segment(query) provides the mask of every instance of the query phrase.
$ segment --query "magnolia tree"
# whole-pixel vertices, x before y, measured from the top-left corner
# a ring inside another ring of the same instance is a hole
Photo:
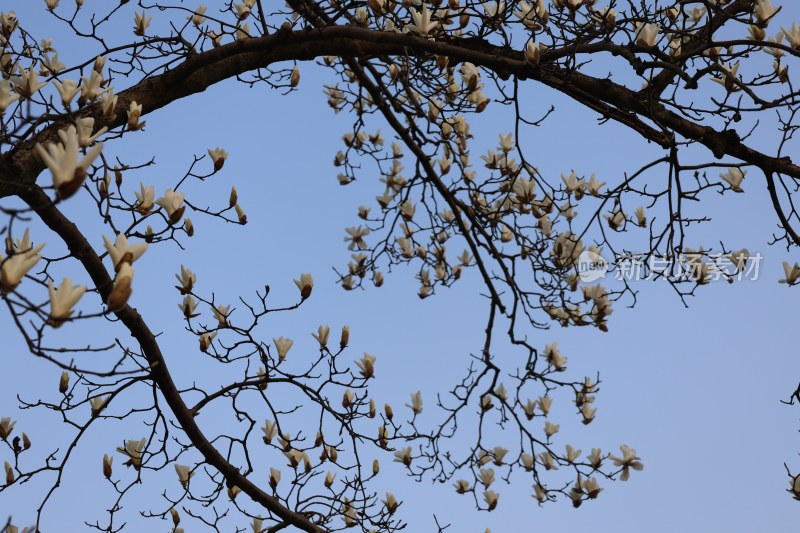
[[[717,275],[733,282],[751,259],[748,251],[728,248],[723,234],[712,243],[697,242],[692,233],[707,219],[686,206],[706,198],[766,187],[771,203],[763,207],[781,228],[771,242],[790,250],[800,244],[800,217],[793,203],[800,170],[785,153],[793,147],[799,102],[789,69],[800,49],[800,28],[767,0],[628,1],[554,0],[483,2],[468,0],[312,0],[219,2],[209,6],[174,1],[98,2],[43,0],[41,17],[49,17],[90,55],[73,65],[60,62],[57,42],[11,11],[0,13],[0,228],[5,242],[0,260],[0,293],[6,313],[31,354],[62,372],[49,396],[33,401],[20,394],[21,407],[48,410],[69,429],[33,447],[24,420],[0,419],[1,494],[40,477],[45,488],[30,510],[43,528],[48,503],[91,428],[125,421],[118,448],[95,458],[113,496],[106,515],[86,518],[88,526],[112,533],[126,525],[118,516],[135,485],[149,483],[162,500],[140,511],[141,520],[169,520],[171,530],[251,528],[255,531],[397,531],[409,510],[392,494],[377,490],[383,460],[399,461],[413,479],[441,481],[485,512],[499,507],[505,485],[529,492],[541,505],[563,500],[576,507],[599,496],[604,485],[644,468],[635,450],[622,443],[618,451],[566,445],[549,413],[553,402],[572,402],[575,425],[593,423],[599,376],[574,375],[554,339],[540,331],[556,323],[608,331],[614,301],[635,297],[627,283],[611,289],[582,276],[584,259],[617,256],[628,243],[669,265],[649,273],[669,281],[682,299]],[[225,279],[199,279],[188,266],[179,267],[173,300],[185,322],[187,346],[219,365],[213,386],[180,389],[145,308],[135,309],[136,262],[149,256],[176,257],[164,244],[184,244],[195,234],[191,218],[206,217],[233,224],[248,223],[236,189],[212,208],[194,202],[186,187],[225,173],[226,148],[198,146],[191,166],[167,186],[140,183],[141,162],[124,160],[118,149],[129,137],[147,138],[146,117],[229,78],[288,94],[302,83],[304,65],[315,62],[328,72],[329,82],[319,88],[332,111],[353,117],[332,160],[341,186],[357,180],[381,180],[382,195],[364,199],[343,239],[353,259],[337,270],[342,288],[378,290],[394,266],[417,273],[419,299],[431,298],[468,275],[480,281],[486,307],[485,337],[473,355],[464,354],[462,379],[440,390],[412,393],[406,406],[376,402],[376,356],[348,352],[350,330],[308,324],[314,339],[263,338],[257,326],[273,313],[294,311],[313,298],[314,279],[299,273],[295,300],[275,303],[257,287],[233,309],[215,300],[213,287]],[[519,100],[533,90],[559,92],[608,121],[631,130],[659,156],[621,176],[546,175],[538,169],[521,140],[529,128],[545,127],[552,108],[530,117]],[[497,145],[477,145],[470,125],[476,115],[507,109],[514,119],[497,132]],[[102,345],[69,334],[83,323],[117,330],[115,344]],[[229,418],[223,429],[197,416],[208,409]],[[800,281],[800,265],[784,263],[788,286]],[[65,215],[71,201],[91,204],[79,217]],[[100,243],[81,228],[101,224],[105,235]],[[789,469],[790,493],[800,500],[800,485]],[[178,476],[163,482],[162,469]]]

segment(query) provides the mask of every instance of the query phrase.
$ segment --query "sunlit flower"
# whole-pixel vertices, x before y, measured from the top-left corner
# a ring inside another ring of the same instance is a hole
[[[124,234],[118,234],[113,245],[109,238],[103,235],[104,245],[116,270],[120,268],[123,263],[131,264],[141,257],[148,248],[148,244],[144,242],[129,245],[127,238]]]
[[[423,4],[422,10],[418,11],[412,7],[408,9],[414,22],[405,26],[404,31],[409,31],[425,37],[432,33],[437,28],[439,24],[438,22],[431,21],[432,12],[428,8],[427,4]]]
[[[124,464],[127,466],[132,466],[137,470],[141,469],[143,451],[147,442],[145,438],[138,440],[125,440],[123,447],[118,447],[117,451],[129,458]]]
[[[219,171],[223,166],[228,156],[228,152],[218,146],[217,148],[213,149],[208,149],[207,151],[213,163],[215,171]]]
[[[320,348],[325,348],[327,345],[330,333],[330,327],[326,325],[326,326],[319,325],[317,333],[310,334],[317,340],[320,345]]]
[[[646,24],[637,22],[636,27],[635,42],[640,46],[651,47],[655,45],[658,39],[659,31],[659,26],[654,23],[650,23]]]
[[[78,161],[80,145],[76,128],[71,125],[65,130],[59,130],[58,135],[61,140],[61,143],[48,143],[45,147],[37,142],[36,150],[51,172],[58,197],[62,199],[69,198],[78,190],[86,176],[86,170],[99,155],[103,148],[103,143],[99,142],[89,149],[81,160]]]
[[[785,274],[785,278],[778,281],[784,284],[793,285],[797,284],[800,279],[800,266],[796,262],[792,267],[788,262],[784,261],[783,266]]]
[[[311,294],[313,289],[314,283],[312,275],[307,273],[302,273],[299,280],[293,280],[296,285],[300,291],[302,300],[306,300]]]
[[[394,452],[394,461],[402,463],[406,466],[410,466],[412,462],[411,447],[405,447]]]
[[[48,289],[51,308],[49,322],[52,327],[57,328],[61,326],[72,314],[72,309],[84,294],[87,288],[86,286],[73,286],[71,278],[65,278],[57,290],[54,286],[52,280],[48,280]]]
[[[416,392],[411,394],[411,404],[406,404],[406,406],[411,408],[414,415],[420,415],[423,409],[423,401],[420,390]]]
[[[741,185],[744,178],[748,170],[743,170],[737,167],[729,167],[728,172],[720,174],[720,177],[730,185],[732,190],[739,193],[743,192]]]
[[[134,13],[134,26],[133,31],[135,35],[140,36],[144,36],[146,30],[152,20],[152,16],[145,16],[145,12],[143,10],[141,13],[137,12]]]
[[[9,416],[4,418],[0,418],[0,439],[6,441],[8,437],[11,433],[16,423],[14,420],[13,422]]]
[[[544,427],[544,433],[548,439],[558,432],[561,426],[553,423],[549,421],[546,421]]]
[[[131,266],[128,262],[123,262],[119,268],[114,280],[111,291],[107,300],[107,305],[110,310],[116,310],[122,308],[127,302],[132,292],[131,288],[134,272]]]
[[[620,449],[622,453],[622,457],[618,457],[610,454],[610,458],[614,461],[615,466],[622,467],[622,473],[620,477],[621,481],[627,481],[629,478],[629,472],[631,468],[640,472],[643,468],[643,464],[638,456],[636,456],[636,451],[630,448],[626,445],[621,445]]]
[[[362,376],[366,379],[368,379],[374,376],[374,362],[376,361],[376,357],[369,354],[365,352],[363,357],[355,363],[359,369]]]
[[[183,487],[187,488],[190,479],[195,473],[191,471],[191,467],[185,465],[181,465],[176,463],[174,467],[177,474],[180,482]]]
[[[488,490],[484,492],[484,499],[488,506],[488,510],[491,511],[495,509],[498,503],[499,495],[496,491]]]
[[[283,361],[289,351],[293,345],[293,340],[282,337],[276,338],[278,339],[273,338],[273,342],[279,357],[279,361]]]
[[[170,223],[175,224],[180,220],[185,210],[185,206],[183,205],[184,195],[185,194],[176,192],[171,189],[167,189],[164,194],[164,196],[157,199],[155,203],[166,210],[169,218]]]

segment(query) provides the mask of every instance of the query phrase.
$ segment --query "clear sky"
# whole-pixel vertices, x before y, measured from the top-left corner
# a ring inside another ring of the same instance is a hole
[[[724,242],[763,255],[759,280],[732,284],[713,282],[684,306],[666,282],[635,282],[639,300],[633,309],[617,302],[608,333],[573,327],[534,332],[537,346],[557,340],[575,376],[601,374],[603,385],[597,401],[597,420],[583,427],[565,404],[559,442],[589,451],[593,446],[615,452],[622,442],[636,449],[646,465],[627,482],[604,482],[601,496],[576,510],[565,500],[538,508],[527,480],[499,486],[501,503],[493,513],[475,513],[471,499],[457,496],[450,486],[411,482],[384,453],[385,484],[402,500],[410,531],[433,531],[433,512],[454,525],[447,531],[510,533],[518,531],[709,532],[785,531],[797,526],[798,504],[784,491],[789,485],[783,463],[800,470],[800,408],[781,405],[800,380],[796,327],[798,289],[779,284],[782,260],[798,261],[781,248],[766,245],[777,225],[763,182],[756,174],[746,181],[746,194],[711,195],[703,211],[715,220],[698,235],[697,244]],[[476,272],[470,270],[456,287],[420,302],[412,272],[402,267],[388,276],[384,288],[347,292],[338,287],[332,267],[342,267],[350,257],[343,240],[345,227],[357,224],[356,207],[373,200],[377,178],[339,187],[331,161],[351,123],[349,116],[333,114],[326,104],[321,85],[332,81],[325,69],[303,64],[300,90],[286,97],[261,85],[251,89],[230,80],[147,117],[146,131],[107,146],[112,152],[140,162],[154,155],[157,164],[138,173],[126,186],[137,187],[140,180],[163,189],[204,149],[220,145],[231,152],[223,173],[209,183],[190,185],[190,198],[200,204],[227,198],[230,185],[236,185],[250,222],[243,228],[193,216],[197,233],[183,252],[170,245],[150,250],[138,264],[133,304],[163,335],[161,343],[180,385],[214,382],[216,368],[203,362],[193,336],[183,331],[173,276],[184,263],[223,301],[235,301],[270,283],[275,300],[290,301],[297,294],[292,279],[304,271],[314,274],[314,296],[299,312],[278,316],[264,327],[264,338],[291,336],[300,348],[314,348],[310,332],[322,323],[351,326],[354,359],[365,351],[378,355],[375,397],[401,407],[412,391],[421,390],[431,411],[435,394],[446,390],[459,378],[470,354],[480,350],[485,309]],[[528,138],[535,163],[553,176],[571,169],[611,182],[656,151],[614,125],[596,126],[596,116],[547,89],[528,84],[522,96],[530,106],[544,98],[556,106],[556,114]],[[12,416],[34,441],[51,447],[68,432],[51,413],[17,411],[15,396],[54,398],[59,371],[28,356],[5,313],[1,313],[0,416]],[[124,429],[112,423],[90,436],[45,515],[45,531],[77,531],[99,516],[112,497],[103,491],[100,457],[143,429]],[[63,60],[92,58],[94,51],[59,46],[59,30],[36,1],[5,0],[0,10],[16,10],[21,21],[41,37],[52,36]],[[0,517],[11,513],[21,525],[35,516],[31,504],[38,485],[0,494]],[[512,130],[506,113],[490,105],[473,127],[478,142]],[[99,249],[102,229],[92,225],[78,201],[67,209]],[[138,492],[127,504],[132,531],[156,530],[135,517]],[[786,0],[781,20],[785,26],[800,18],[800,6]],[[76,329],[67,333],[73,342],[111,333]],[[188,523],[186,531],[202,531],[200,525]]]

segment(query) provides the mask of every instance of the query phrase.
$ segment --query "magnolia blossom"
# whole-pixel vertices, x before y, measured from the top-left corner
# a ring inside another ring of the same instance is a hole
[[[230,314],[230,306],[216,305],[218,306],[212,306],[212,311],[214,318],[218,320],[219,327],[226,327],[228,324],[228,317]]]
[[[140,36],[144,36],[146,30],[152,20],[152,16],[145,16],[145,12],[143,10],[141,13],[137,12],[134,13],[134,26],[133,31],[135,35]]]
[[[79,155],[80,143],[76,127],[71,125],[65,130],[59,130],[58,133],[61,143],[48,143],[45,147],[37,142],[36,150],[51,172],[58,197],[62,199],[68,198],[74,194],[82,184],[86,174],[86,170],[99,155],[103,148],[103,143],[99,142],[86,152],[83,158],[79,161]]]
[[[183,488],[187,488],[190,478],[193,477],[194,473],[189,466],[182,465],[175,463],[174,467],[177,474],[180,482]]]
[[[200,334],[199,339],[199,347],[202,352],[206,352],[211,345],[218,332],[214,331],[215,332],[207,332]]]
[[[79,91],[78,84],[71,80],[67,79],[62,82],[54,81],[54,83],[61,97],[62,103],[65,109],[69,110],[72,101]],[[0,82],[0,96],[2,92],[2,82]],[[0,102],[0,108],[2,108],[2,104]]]
[[[197,28],[205,21],[205,17],[203,16],[207,9],[207,6],[201,4],[197,9],[195,9],[194,13],[189,19]]]
[[[602,463],[603,458],[601,450],[598,448],[593,448],[587,458],[591,466],[596,469],[599,469]]]
[[[0,80],[0,115],[13,103],[20,98],[20,94],[13,93],[11,92],[12,86],[11,82],[8,80]]]
[[[736,269],[736,273],[743,271],[749,259],[750,255],[749,250],[745,248],[737,251],[733,251],[726,257],[732,262]]]
[[[325,348],[327,345],[330,333],[330,327],[326,325],[326,326],[319,325],[317,333],[310,334],[317,340],[320,345],[320,348]]]
[[[313,287],[314,283],[312,275],[307,273],[302,273],[299,280],[293,280],[296,285],[300,291],[302,300],[306,300],[311,294]]]
[[[549,421],[546,421],[544,427],[544,433],[548,439],[558,432],[561,426],[553,423]]]
[[[568,359],[560,353],[557,342],[546,345],[545,349],[544,354],[550,364],[558,371],[562,371],[565,369],[566,365]]]
[[[129,263],[123,262],[120,267],[115,278],[112,288],[107,300],[107,304],[110,310],[116,310],[122,308],[127,302],[132,292],[131,288],[134,272]]]
[[[479,474],[479,478],[481,482],[485,487],[489,487],[493,483],[495,479],[495,471],[491,468],[487,468],[485,469],[480,469]]]
[[[89,399],[92,416],[95,417],[99,415],[106,407],[107,402],[107,398],[103,396],[96,396]]]
[[[783,35],[784,35],[792,48],[796,49],[800,48],[800,27],[797,23],[793,23],[791,29],[789,30],[782,28]]]
[[[197,306],[197,302],[191,295],[187,294],[184,298],[181,304],[178,305],[184,315],[184,317],[188,319],[197,316],[194,312]]]
[[[113,458],[106,454],[105,453],[102,461],[103,469],[103,473],[105,477],[110,479],[112,473]]]
[[[272,439],[277,435],[278,431],[278,427],[273,421],[269,420],[265,420],[265,424],[263,428],[261,428],[264,434],[263,439],[266,445],[267,444],[271,443]]]
[[[583,424],[587,425],[592,422],[595,417],[597,409],[591,407],[589,403],[584,403],[580,410],[583,418],[582,421]]]
[[[153,186],[146,186],[140,182],[140,191],[135,191],[135,195],[137,200],[136,210],[142,214],[148,214],[152,209],[154,205],[155,189]]]
[[[547,497],[545,488],[541,484],[537,483],[533,485],[534,491],[534,496],[539,503],[543,503]]]
[[[51,309],[49,323],[55,328],[60,327],[72,314],[72,309],[87,290],[87,286],[73,286],[71,278],[65,278],[57,290],[54,286],[52,280],[48,280],[48,289]]]
[[[139,118],[140,118],[143,110],[143,106],[135,101],[131,101],[127,113],[128,118],[127,125],[130,130],[135,131],[142,129],[145,126],[146,122],[139,122]]]
[[[471,487],[468,481],[461,479],[454,482],[454,486],[458,494],[463,494],[469,491]]]
[[[407,467],[411,465],[412,459],[412,452],[411,447],[404,447],[394,452],[394,461],[402,463]]]
[[[784,261],[783,266],[785,274],[785,279],[779,280],[779,283],[791,285],[797,284],[800,279],[800,266],[796,262],[792,267],[788,262]]]
[[[610,458],[614,461],[615,466],[622,467],[622,473],[620,477],[621,481],[627,481],[629,478],[629,472],[632,467],[635,470],[640,471],[644,468],[643,464],[638,456],[636,456],[636,451],[630,448],[626,445],[621,445],[620,449],[622,453],[622,457],[618,457],[610,454]]]
[[[14,89],[17,94],[24,98],[29,98],[47,84],[47,82],[39,82],[39,76],[34,68],[27,70],[19,67],[19,75],[10,78],[14,86]]]
[[[365,352],[363,357],[355,363],[359,369],[362,376],[366,379],[370,378],[374,376],[374,362],[376,361],[376,357],[369,354]]]
[[[498,503],[499,497],[499,493],[491,490],[484,491],[484,499],[488,506],[488,510],[491,511],[495,509]]]
[[[416,392],[411,394],[411,404],[406,404],[406,406],[411,408],[414,415],[422,414],[423,406],[423,401],[420,390]]]
[[[570,445],[566,445],[566,460],[570,463],[574,463],[577,458],[581,455],[582,451],[576,449]]]
[[[636,22],[636,27],[635,42],[641,46],[651,47],[655,45],[658,39],[659,32],[659,28],[658,24],[652,23],[645,24]]]
[[[191,292],[194,287],[194,284],[197,283],[197,274],[196,274],[181,264],[181,271],[180,275],[175,274],[175,279],[177,279],[180,286],[174,287],[179,290],[181,294],[185,294]]]
[[[185,206],[183,206],[184,194],[176,192],[171,189],[167,189],[162,197],[158,198],[155,203],[166,210],[170,223],[173,224],[177,223],[181,218],[185,210]]]
[[[23,239],[17,242],[17,246],[14,254],[6,259],[0,252],[0,290],[7,291],[15,289],[21,282],[24,277],[38,262],[41,258],[39,253],[45,245],[44,243],[40,244],[33,248],[29,240],[29,230],[26,229]]]
[[[389,514],[394,514],[399,505],[399,503],[394,495],[390,492],[386,492],[386,499],[382,500]]]
[[[263,531],[263,521],[261,517],[254,517],[251,526],[253,533],[262,533]]]
[[[424,37],[429,35],[439,26],[439,22],[431,21],[432,12],[428,8],[427,4],[424,4],[420,13],[415,8],[409,8],[413,23],[405,25],[404,31],[416,33]]]
[[[609,226],[612,230],[617,230],[621,229],[624,224],[626,220],[625,215],[621,209],[617,208],[617,209],[610,214],[611,215],[606,214],[604,216],[608,222]]]
[[[101,89],[103,82],[103,74],[93,69],[88,77],[84,76],[80,77],[83,83],[80,88],[81,92],[81,96],[78,103],[82,105],[95,99],[99,95],[111,90],[109,88],[102,90]]]
[[[223,166],[228,156],[228,152],[218,146],[217,148],[213,149],[208,149],[207,151],[213,163],[215,172],[216,171],[220,170]]]
[[[273,342],[279,357],[279,361],[283,361],[289,351],[293,345],[293,340],[282,337],[276,338],[278,339],[273,338]]]
[[[558,470],[558,466],[553,456],[550,452],[546,451],[541,453],[537,456],[545,469],[548,470]]]
[[[13,422],[9,416],[4,418],[0,418],[0,439],[6,441],[8,437],[11,433],[16,423],[14,420]]]
[[[720,174],[720,177],[730,185],[733,191],[739,193],[743,192],[741,185],[744,178],[748,170],[743,170],[737,167],[729,167],[728,172]]]
[[[133,440],[133,439],[124,441],[124,446],[116,448],[118,452],[128,457],[128,460],[124,464],[127,466],[132,466],[137,470],[141,469],[143,451],[147,442],[145,438],[138,440]]]
[[[326,475],[324,482],[326,488],[330,488],[332,485],[335,479],[336,475],[336,473],[329,471]]]
[[[108,252],[114,266],[117,271],[120,269],[123,263],[131,264],[141,257],[148,248],[148,244],[144,242],[129,245],[127,238],[124,234],[118,234],[113,244],[109,238],[103,235],[104,246]]]

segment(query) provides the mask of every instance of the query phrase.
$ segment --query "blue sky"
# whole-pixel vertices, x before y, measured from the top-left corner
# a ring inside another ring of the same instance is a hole
[[[538,346],[557,340],[576,378],[600,371],[603,382],[595,423],[582,427],[566,405],[554,407],[553,419],[561,417],[559,441],[588,451],[595,446],[614,453],[622,442],[636,449],[646,465],[627,482],[605,483],[601,497],[575,510],[565,500],[537,508],[526,479],[499,488],[501,503],[493,513],[476,513],[469,498],[457,496],[450,487],[411,482],[383,453],[384,483],[401,499],[410,531],[432,531],[434,512],[455,531],[506,533],[544,529],[637,532],[706,531],[778,531],[796,525],[797,505],[785,491],[789,483],[782,463],[800,469],[798,408],[781,405],[800,379],[795,337],[797,289],[778,284],[782,261],[799,259],[779,247],[766,246],[777,224],[763,184],[755,173],[747,178],[745,195],[710,196],[702,208],[714,221],[698,234],[698,244],[724,242],[764,255],[760,280],[710,284],[685,307],[665,282],[635,282],[640,295],[635,309],[617,302],[609,331],[558,327],[532,333]],[[285,97],[270,89],[226,82],[147,117],[147,130],[105,148],[133,161],[155,156],[157,165],[138,172],[124,185],[132,190],[140,180],[163,189],[204,149],[221,145],[231,153],[223,172],[207,184],[192,184],[186,191],[197,203],[225,202],[230,186],[236,184],[250,223],[241,228],[193,216],[197,234],[182,251],[170,245],[151,249],[138,264],[133,304],[150,323],[160,325],[162,347],[181,385],[214,382],[216,369],[201,359],[194,337],[183,331],[173,276],[184,263],[196,271],[201,284],[213,288],[220,301],[234,301],[269,283],[276,301],[291,301],[297,292],[291,279],[310,271],[316,280],[313,297],[299,312],[274,317],[263,329],[266,340],[282,335],[296,339],[298,348],[314,348],[310,333],[320,324],[351,325],[353,359],[365,351],[378,355],[375,399],[401,406],[409,393],[420,389],[429,402],[459,377],[469,354],[480,350],[486,310],[474,270],[452,289],[420,302],[412,271],[401,268],[391,274],[383,288],[346,292],[337,286],[333,269],[350,258],[343,241],[345,227],[357,224],[356,208],[374,198],[377,178],[339,187],[331,161],[351,125],[350,117],[331,113],[321,90],[331,79],[324,69],[303,64],[300,90]],[[555,116],[528,138],[536,164],[552,176],[572,169],[610,181],[655,151],[616,126],[596,126],[594,115],[549,90],[528,85],[531,96],[545,95],[557,108]],[[142,431],[111,424],[103,431],[94,430],[45,515],[46,530],[79,530],[84,520],[94,520],[110,500],[104,491],[99,467],[102,454]],[[51,414],[17,411],[15,395],[53,397],[60,372],[27,356],[6,314],[0,313],[5,359],[0,390],[0,416],[13,416],[37,445],[66,435]],[[23,24],[45,36],[59,35],[37,2],[11,0],[2,9],[15,9]],[[0,495],[0,511],[25,524],[35,515],[30,503],[36,485]],[[512,129],[506,112],[491,107],[473,125],[477,143]],[[99,248],[102,230],[86,217],[79,200],[66,208]],[[137,501],[148,501],[160,485],[135,493],[127,505],[133,531],[143,530],[134,513]],[[59,332],[75,343],[120,332],[77,329]],[[82,48],[60,48],[62,61],[93,55]],[[786,4],[784,26],[800,14],[800,7]],[[189,523],[186,531],[202,531],[199,525]]]

